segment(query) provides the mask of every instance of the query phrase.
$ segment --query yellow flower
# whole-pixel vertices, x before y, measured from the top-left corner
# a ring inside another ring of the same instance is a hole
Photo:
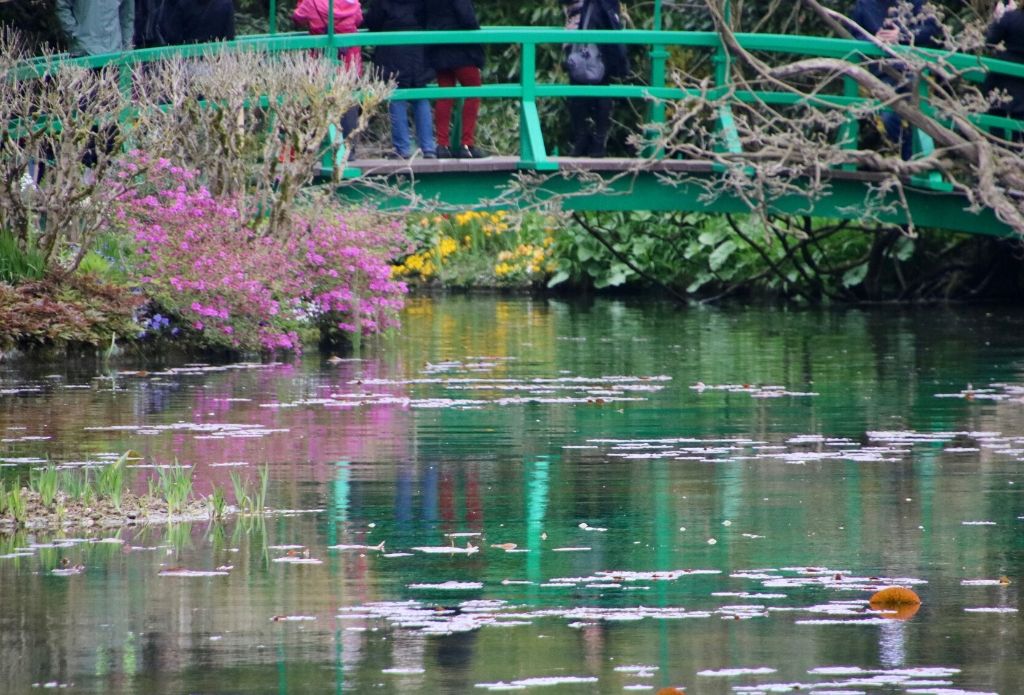
[[[411,271],[421,270],[424,265],[424,261],[423,257],[417,254],[414,254],[406,259],[405,266]]]
[[[438,244],[438,249],[442,258],[445,258],[458,250],[458,242],[450,237],[446,236],[441,238]]]

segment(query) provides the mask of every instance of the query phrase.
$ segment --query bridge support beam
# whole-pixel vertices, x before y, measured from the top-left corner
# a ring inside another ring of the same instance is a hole
[[[904,189],[908,210],[901,208],[901,201],[894,192],[882,198],[870,183],[856,178],[831,180],[827,195],[814,199],[798,193],[772,200],[768,213],[778,215],[808,215],[824,218],[868,221],[868,211],[878,210],[876,218],[880,224],[905,225],[912,219],[915,225],[999,237],[1016,237],[1015,233],[988,210],[977,213],[970,212],[961,196],[914,188]],[[598,186],[569,175],[552,175],[533,191],[533,200],[555,204],[566,210],[589,211],[693,211],[711,214],[744,214],[752,212],[743,201],[725,193],[710,199],[707,191],[716,189],[717,174],[709,172],[669,181],[664,173],[645,172],[630,176],[603,173],[604,185]],[[522,195],[499,199],[512,185],[515,171],[462,171],[439,173],[418,172],[415,177],[390,177],[386,182],[391,188],[390,192],[378,181],[373,185],[362,185],[358,179],[347,181],[337,189],[337,195],[344,200],[395,210],[406,209],[414,188],[417,210],[432,205],[451,210],[511,208],[522,199]]]

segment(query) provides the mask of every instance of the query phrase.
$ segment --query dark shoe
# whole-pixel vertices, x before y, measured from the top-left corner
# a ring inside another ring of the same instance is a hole
[[[405,160],[409,159],[409,155],[404,155],[396,151],[391,151],[385,154],[385,159],[394,160]]]
[[[423,159],[438,159],[438,156],[436,152],[424,152],[422,155]]]
[[[474,146],[468,145],[462,145],[455,153],[455,157],[462,159],[478,159],[490,157],[490,154]]]
[[[439,145],[437,148],[436,155],[438,159],[445,159],[452,158],[452,153],[448,146]]]

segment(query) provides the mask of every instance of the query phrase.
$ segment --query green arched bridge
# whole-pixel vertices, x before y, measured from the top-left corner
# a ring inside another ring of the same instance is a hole
[[[470,87],[399,89],[391,95],[396,99],[468,98],[514,100],[518,105],[519,152],[477,160],[415,160],[355,159],[347,162],[339,134],[331,130],[320,175],[340,180],[339,195],[354,199],[373,198],[382,207],[407,205],[409,200],[432,201],[451,207],[496,207],[517,205],[524,174],[532,181],[530,197],[535,201],[558,196],[562,207],[573,210],[683,210],[741,214],[752,209],[747,201],[726,191],[708,196],[724,172],[720,162],[651,157],[643,159],[576,159],[554,156],[538,111],[539,101],[580,96],[599,96],[648,100],[651,127],[665,121],[667,108],[682,99],[705,97],[715,100],[713,119],[725,155],[742,164],[744,154],[730,106],[739,103],[762,103],[779,107],[808,105],[846,115],[835,132],[835,144],[842,149],[857,149],[858,133],[856,107],[870,101],[847,76],[841,94],[815,94],[813,100],[793,91],[752,91],[731,82],[730,57],[719,33],[644,30],[578,31],[539,27],[489,27],[476,31],[335,34],[332,26],[328,34],[279,33],[241,37],[233,42],[150,49],[73,60],[92,67],[115,62],[126,66],[164,59],[171,55],[200,56],[211,51],[254,50],[272,52],[317,50],[333,59],[341,48],[412,44],[478,43],[518,47],[518,81]],[[886,176],[876,171],[858,170],[846,164],[812,174],[828,183],[815,194],[801,194],[798,187],[765,203],[767,213],[809,215],[845,219],[861,219],[870,205],[873,219],[890,224],[908,224],[997,236],[1016,236],[1013,230],[987,209],[969,206],[968,200],[936,171],[905,179],[899,193],[880,185]],[[622,43],[649,49],[651,70],[642,83],[584,86],[542,82],[537,79],[538,48],[571,42]],[[739,33],[734,38],[744,50],[761,55],[775,54],[786,61],[817,56],[859,62],[885,57],[880,49],[864,41],[819,37]],[[708,53],[713,64],[713,82],[700,88],[669,85],[665,77],[669,49]],[[1024,65],[974,56],[936,51],[918,51],[961,72],[965,80],[981,82],[986,70],[1024,78]],[[1024,122],[990,115],[975,115],[970,118],[979,129],[1024,132]],[[919,156],[934,151],[933,141],[923,132],[914,131],[914,149]],[[395,191],[415,191],[415,197],[395,196]],[[921,92],[922,110],[928,111],[927,93]],[[388,179],[389,186],[379,186],[380,176]]]

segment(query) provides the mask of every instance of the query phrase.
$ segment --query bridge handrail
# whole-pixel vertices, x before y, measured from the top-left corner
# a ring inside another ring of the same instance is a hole
[[[396,99],[427,99],[476,97],[516,99],[520,102],[521,167],[552,170],[557,166],[548,160],[536,108],[536,99],[593,96],[663,100],[701,96],[700,90],[664,85],[664,67],[652,69],[652,79],[661,78],[662,84],[575,85],[539,82],[535,71],[538,45],[574,43],[607,43],[651,46],[652,54],[669,46],[715,50],[715,96],[727,96],[739,102],[760,102],[784,105],[811,103],[812,99],[799,94],[780,91],[731,90],[726,49],[721,36],[713,31],[621,30],[574,30],[557,27],[490,26],[474,31],[355,32],[319,35],[297,32],[242,36],[234,41],[162,47],[84,57],[58,57],[58,64],[73,64],[92,68],[110,64],[127,67],[177,56],[198,57],[222,51],[257,50],[273,53],[312,50],[332,56],[337,50],[355,46],[437,45],[449,44],[519,45],[520,72],[518,81],[471,87],[427,87],[395,90]],[[735,39],[745,50],[797,56],[813,56],[858,61],[890,58],[890,54],[872,42],[828,37],[749,33],[738,33]],[[970,81],[980,82],[988,72],[1024,79],[1024,64],[937,49],[922,49],[906,46],[891,46],[896,54],[910,52],[932,63],[950,65]],[[814,95],[813,104],[820,108],[840,108],[873,101],[847,89],[843,95]],[[1024,130],[1024,122],[980,113],[971,118],[979,127]],[[52,58],[29,60],[13,79],[42,75],[53,66]],[[720,116],[720,127],[735,129],[727,104]],[[856,124],[851,120],[846,137],[856,133]],[[735,152],[739,141],[733,136],[730,145]]]
[[[131,64],[163,60],[174,56],[197,57],[239,46],[272,52],[314,49],[407,45],[478,44],[494,45],[527,44],[600,43],[724,49],[720,35],[712,31],[592,30],[574,30],[552,27],[531,27],[488,26],[479,30],[394,32],[358,32],[327,36],[296,32],[240,36],[234,41],[193,44],[152,48],[90,56],[64,58],[63,62],[97,68],[110,63]],[[885,50],[867,41],[828,37],[738,32],[736,39],[743,48],[754,51],[835,58],[859,57],[868,59],[889,57]],[[966,78],[975,82],[984,78],[983,69],[1005,75],[1024,78],[1024,64],[989,57],[944,50],[896,45],[887,48],[898,53],[912,51],[923,59],[937,63],[941,61],[958,70],[967,70]],[[36,59],[26,63],[43,67],[48,61]]]

